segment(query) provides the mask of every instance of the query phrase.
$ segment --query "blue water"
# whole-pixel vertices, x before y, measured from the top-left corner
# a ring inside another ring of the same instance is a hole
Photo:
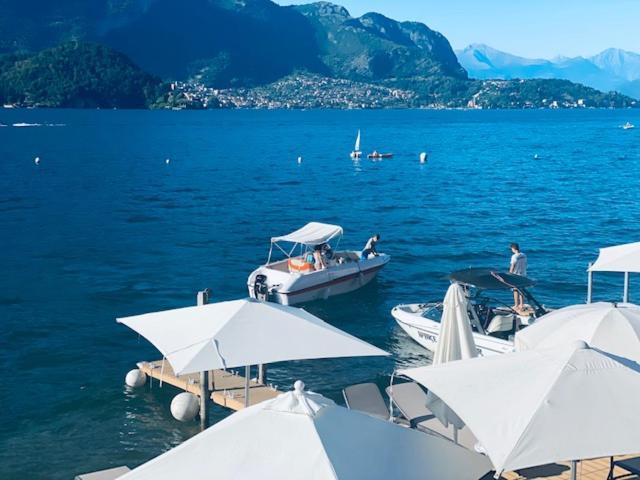
[[[544,302],[555,307],[585,300],[587,263],[595,258],[599,246],[640,240],[640,131],[619,129],[626,120],[640,124],[635,111],[524,111],[520,112],[432,111],[74,111],[0,110],[0,139],[0,318],[3,322],[0,337],[0,479],[72,478],[76,473],[125,464],[133,467],[197,433],[197,424],[182,425],[171,418],[168,405],[176,391],[170,387],[126,391],[123,376],[138,360],[159,358],[153,347],[116,322],[115,317],[194,304],[197,289],[212,288],[214,301],[243,297],[247,274],[266,259],[269,236],[285,233],[313,219],[345,226],[343,245],[359,249],[373,232],[381,232],[381,249],[393,257],[375,282],[356,293],[308,305],[307,309],[333,324],[395,354],[393,358],[324,360],[275,365],[270,371],[272,381],[286,389],[299,377],[313,389],[341,402],[340,388],[353,382],[376,381],[383,386],[395,366],[425,362],[424,351],[401,332],[388,312],[395,304],[441,298],[447,286],[446,272],[469,266],[507,266],[510,242],[518,240],[529,257],[530,274],[540,281],[534,292]],[[358,128],[362,129],[363,149],[395,152],[393,160],[352,162],[348,157]],[[596,298],[619,298],[623,279],[615,275],[601,275],[596,281]],[[418,153],[428,151],[429,164],[419,165]],[[215,407],[212,422],[228,413]],[[10,125],[21,122],[43,125],[18,128]]]

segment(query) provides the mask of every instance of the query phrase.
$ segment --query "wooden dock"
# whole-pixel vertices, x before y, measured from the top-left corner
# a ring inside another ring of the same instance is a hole
[[[207,391],[210,392],[210,398],[216,404],[236,411],[245,408],[245,377],[226,370],[211,370],[209,374],[209,383]],[[168,361],[159,360],[150,362],[141,362],[137,363],[138,368],[151,378],[176,387],[184,391],[192,393],[197,396],[201,395],[200,378],[200,373],[176,376]],[[270,386],[259,383],[251,380],[249,392],[249,406],[274,398],[281,392]]]
[[[517,472],[512,472],[504,473],[501,478],[505,480],[570,480],[570,469],[569,464],[552,464],[543,466],[524,469]],[[582,461],[578,463],[577,472],[577,480],[607,480],[610,468],[610,457]],[[615,477],[623,476],[624,480],[630,480],[639,479],[634,475],[628,475],[628,472],[621,470],[617,466],[613,473]],[[625,457],[615,457],[617,460]]]

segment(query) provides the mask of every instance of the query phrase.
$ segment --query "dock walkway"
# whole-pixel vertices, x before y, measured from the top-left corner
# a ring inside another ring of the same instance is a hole
[[[208,391],[211,392],[210,398],[215,404],[238,411],[245,407],[245,378],[230,371],[220,370],[211,370],[209,374],[209,380]],[[200,377],[199,373],[176,376],[168,361],[159,360],[150,362],[139,362],[137,367],[151,378],[169,384],[200,397]],[[254,381],[250,381],[249,406],[254,405],[263,401],[274,398],[281,393],[273,387]]]
[[[552,464],[539,467],[535,467],[521,470],[517,472],[505,472],[501,478],[505,480],[570,480],[570,468],[568,464]],[[610,459],[607,457],[582,461],[578,463],[577,472],[577,480],[607,480],[610,468]],[[634,475],[627,475],[629,473],[617,467],[614,471],[614,476],[617,478],[621,476],[626,480],[632,480],[640,478]],[[625,456],[621,457],[615,457],[617,461]]]

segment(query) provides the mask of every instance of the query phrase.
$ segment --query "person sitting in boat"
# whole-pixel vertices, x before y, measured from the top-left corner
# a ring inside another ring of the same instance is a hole
[[[322,252],[322,245],[316,245],[314,248],[313,254],[314,262],[314,267],[316,271],[322,270],[326,268],[326,264],[323,257]]]
[[[527,256],[521,251],[518,243],[511,243],[510,247],[512,252],[509,271],[511,273],[519,275],[526,276],[527,272]],[[513,290],[514,298],[514,310],[519,311],[523,310],[524,304],[524,298],[520,291],[516,289]]]
[[[368,259],[369,255],[372,254],[375,256],[378,256],[378,253],[376,249],[376,246],[380,239],[380,234],[376,234],[370,238],[367,242],[364,249],[361,254],[361,260],[365,260]]]
[[[321,246],[321,252],[325,265],[330,265],[330,262],[333,261],[334,257],[334,253],[331,247],[328,243],[323,243]]]

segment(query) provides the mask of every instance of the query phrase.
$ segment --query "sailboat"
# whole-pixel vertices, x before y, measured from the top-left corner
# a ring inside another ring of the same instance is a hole
[[[625,130],[627,130],[635,128],[635,126],[629,122],[627,122],[621,127]]]
[[[353,159],[359,158],[361,157],[360,144],[361,137],[360,130],[358,130],[354,148],[354,152],[353,150],[350,155]]]

